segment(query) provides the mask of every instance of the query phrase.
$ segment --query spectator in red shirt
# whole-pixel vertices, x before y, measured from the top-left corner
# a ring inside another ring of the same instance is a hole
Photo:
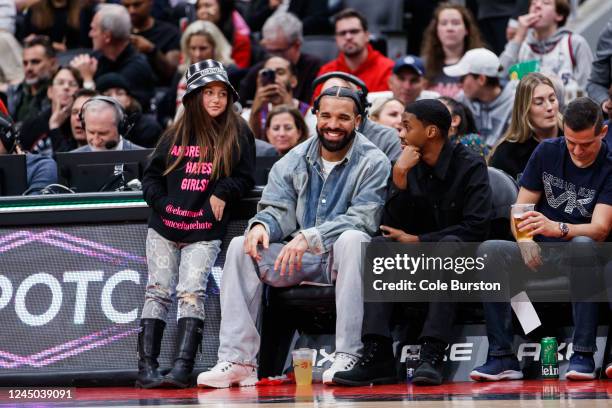
[[[364,81],[370,92],[384,91],[389,90],[388,81],[394,65],[393,61],[372,48],[369,42],[368,22],[360,13],[353,9],[345,9],[335,16],[335,34],[337,46],[340,52],[338,58],[324,65],[319,72],[319,76],[328,72],[339,71],[350,73]]]

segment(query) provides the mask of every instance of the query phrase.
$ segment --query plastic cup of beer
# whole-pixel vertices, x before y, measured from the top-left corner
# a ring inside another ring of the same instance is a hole
[[[308,385],[312,383],[313,359],[313,350],[306,348],[301,348],[292,351],[294,373],[297,386],[298,385]]]
[[[511,206],[511,215],[514,228],[516,232],[516,237],[517,241],[531,241],[534,239],[529,235],[528,231],[520,231],[518,226],[524,219],[522,218],[525,213],[531,211],[535,211],[535,204],[515,204]]]

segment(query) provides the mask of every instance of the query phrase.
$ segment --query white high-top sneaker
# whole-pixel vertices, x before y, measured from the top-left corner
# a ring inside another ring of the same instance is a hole
[[[325,384],[332,384],[334,375],[338,372],[347,371],[352,369],[354,365],[358,362],[359,358],[350,354],[339,352],[335,353],[334,361],[331,367],[323,372],[322,381]]]
[[[254,386],[258,380],[256,371],[254,367],[245,365],[223,361],[218,363],[209,371],[200,373],[197,378],[197,387],[226,388],[233,385],[244,386]]]

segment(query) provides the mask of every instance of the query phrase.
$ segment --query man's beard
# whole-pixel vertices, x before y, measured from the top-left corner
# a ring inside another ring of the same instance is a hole
[[[319,141],[324,148],[330,152],[336,152],[341,150],[351,143],[351,141],[355,138],[356,134],[356,130],[354,129],[349,134],[344,137],[339,141],[335,142],[330,141],[326,139],[321,131],[317,128],[316,130]]]

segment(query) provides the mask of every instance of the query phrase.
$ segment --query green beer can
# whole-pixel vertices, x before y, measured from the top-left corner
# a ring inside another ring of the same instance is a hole
[[[559,370],[557,354],[557,350],[558,346],[557,341],[555,337],[546,337],[541,340],[540,365],[541,363],[541,377],[544,379],[559,379]]]

